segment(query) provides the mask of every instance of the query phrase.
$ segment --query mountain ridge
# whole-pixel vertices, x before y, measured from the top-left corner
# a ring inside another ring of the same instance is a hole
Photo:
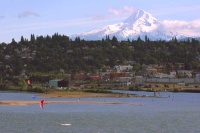
[[[135,39],[137,39],[139,37],[144,40],[144,39],[146,35],[150,40],[170,40],[175,37],[178,39],[184,38],[191,37],[180,33],[172,29],[167,29],[162,21],[160,21],[154,17],[149,13],[143,10],[138,10],[135,12],[129,17],[123,21],[119,23],[109,25],[102,27],[98,29],[93,30],[79,34],[75,35],[72,35],[71,38],[74,38],[78,36],[82,39],[89,40],[100,40],[108,35],[111,37],[114,36],[118,38],[118,40]]]

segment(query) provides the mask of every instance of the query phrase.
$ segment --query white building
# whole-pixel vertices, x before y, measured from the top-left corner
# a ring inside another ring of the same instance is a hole
[[[123,66],[119,65],[115,65],[114,68],[115,70],[116,68],[117,72],[123,72],[128,71],[132,71],[133,67],[134,66],[129,65]]]
[[[192,76],[192,71],[188,70],[177,70],[177,74],[180,75],[184,76],[185,77],[191,78]]]
[[[153,77],[156,78],[175,78],[175,75],[170,75],[162,73],[157,73],[159,74],[154,74]]]

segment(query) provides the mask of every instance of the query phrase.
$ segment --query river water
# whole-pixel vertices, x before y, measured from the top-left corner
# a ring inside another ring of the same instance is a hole
[[[164,98],[143,98],[139,97],[119,98],[104,98],[100,97],[96,98],[82,98],[81,101],[110,102],[119,102],[122,104],[104,104],[82,103],[68,103],[46,104],[44,105],[44,109],[40,109],[39,104],[35,104],[27,106],[0,106],[0,133],[196,133],[200,132],[199,123],[200,125],[200,96],[196,93],[178,93],[162,92],[161,95]],[[40,100],[42,97],[37,96],[33,99],[34,93],[1,92],[0,93],[0,100]],[[154,96],[152,92],[132,92],[126,91],[126,93],[132,93],[140,95]],[[78,100],[75,98],[46,98],[49,100]]]

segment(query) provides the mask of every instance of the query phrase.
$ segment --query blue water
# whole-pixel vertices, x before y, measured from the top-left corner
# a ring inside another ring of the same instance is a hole
[[[102,104],[80,103],[68,103],[46,104],[44,105],[44,109],[40,109],[39,104],[36,104],[28,106],[0,106],[0,133],[196,133],[200,132],[199,126],[200,122],[200,96],[196,93],[178,93],[162,92],[161,95],[164,98],[143,98],[139,97],[121,98],[82,98],[81,101],[119,102],[122,104]],[[33,93],[0,92],[0,100],[41,100],[42,98]],[[126,93],[132,93],[140,95],[154,96],[152,92],[134,92],[126,91]],[[45,98],[48,100],[58,100],[73,101],[78,99],[76,98]],[[60,125],[62,124],[71,124],[69,125]],[[36,95],[36,98],[31,98]]]

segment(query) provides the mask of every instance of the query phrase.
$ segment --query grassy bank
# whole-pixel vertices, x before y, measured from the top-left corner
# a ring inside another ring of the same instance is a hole
[[[161,91],[174,92],[200,92],[200,85],[198,84],[188,84],[180,83],[182,84],[169,83],[165,84],[167,83],[159,84],[161,83],[157,84],[159,83],[150,83],[143,86],[140,86],[139,89],[145,91],[159,91],[163,92]]]
[[[53,88],[49,88],[47,85],[41,84],[33,84],[29,85],[25,83],[16,85],[7,83],[9,84],[7,84],[0,85],[0,90],[22,91],[34,92],[43,93],[54,93],[54,91],[58,91],[59,92],[68,94],[71,93],[74,95],[73,93],[78,92],[76,93],[81,93],[81,97],[83,97],[84,93],[87,97],[89,93],[94,94],[103,94],[103,93],[108,95],[112,93],[111,89],[125,90],[138,91],[158,91],[163,92],[161,91],[174,92],[187,92],[200,93],[200,85],[198,84],[174,84],[170,83],[166,84],[150,83],[147,83],[143,85],[122,86],[117,86],[113,87],[114,85],[112,84],[109,86],[104,87],[100,86],[97,85],[99,84],[92,84],[92,86],[83,86],[85,87],[75,86],[71,85],[68,89],[66,88],[60,91],[54,87]]]

